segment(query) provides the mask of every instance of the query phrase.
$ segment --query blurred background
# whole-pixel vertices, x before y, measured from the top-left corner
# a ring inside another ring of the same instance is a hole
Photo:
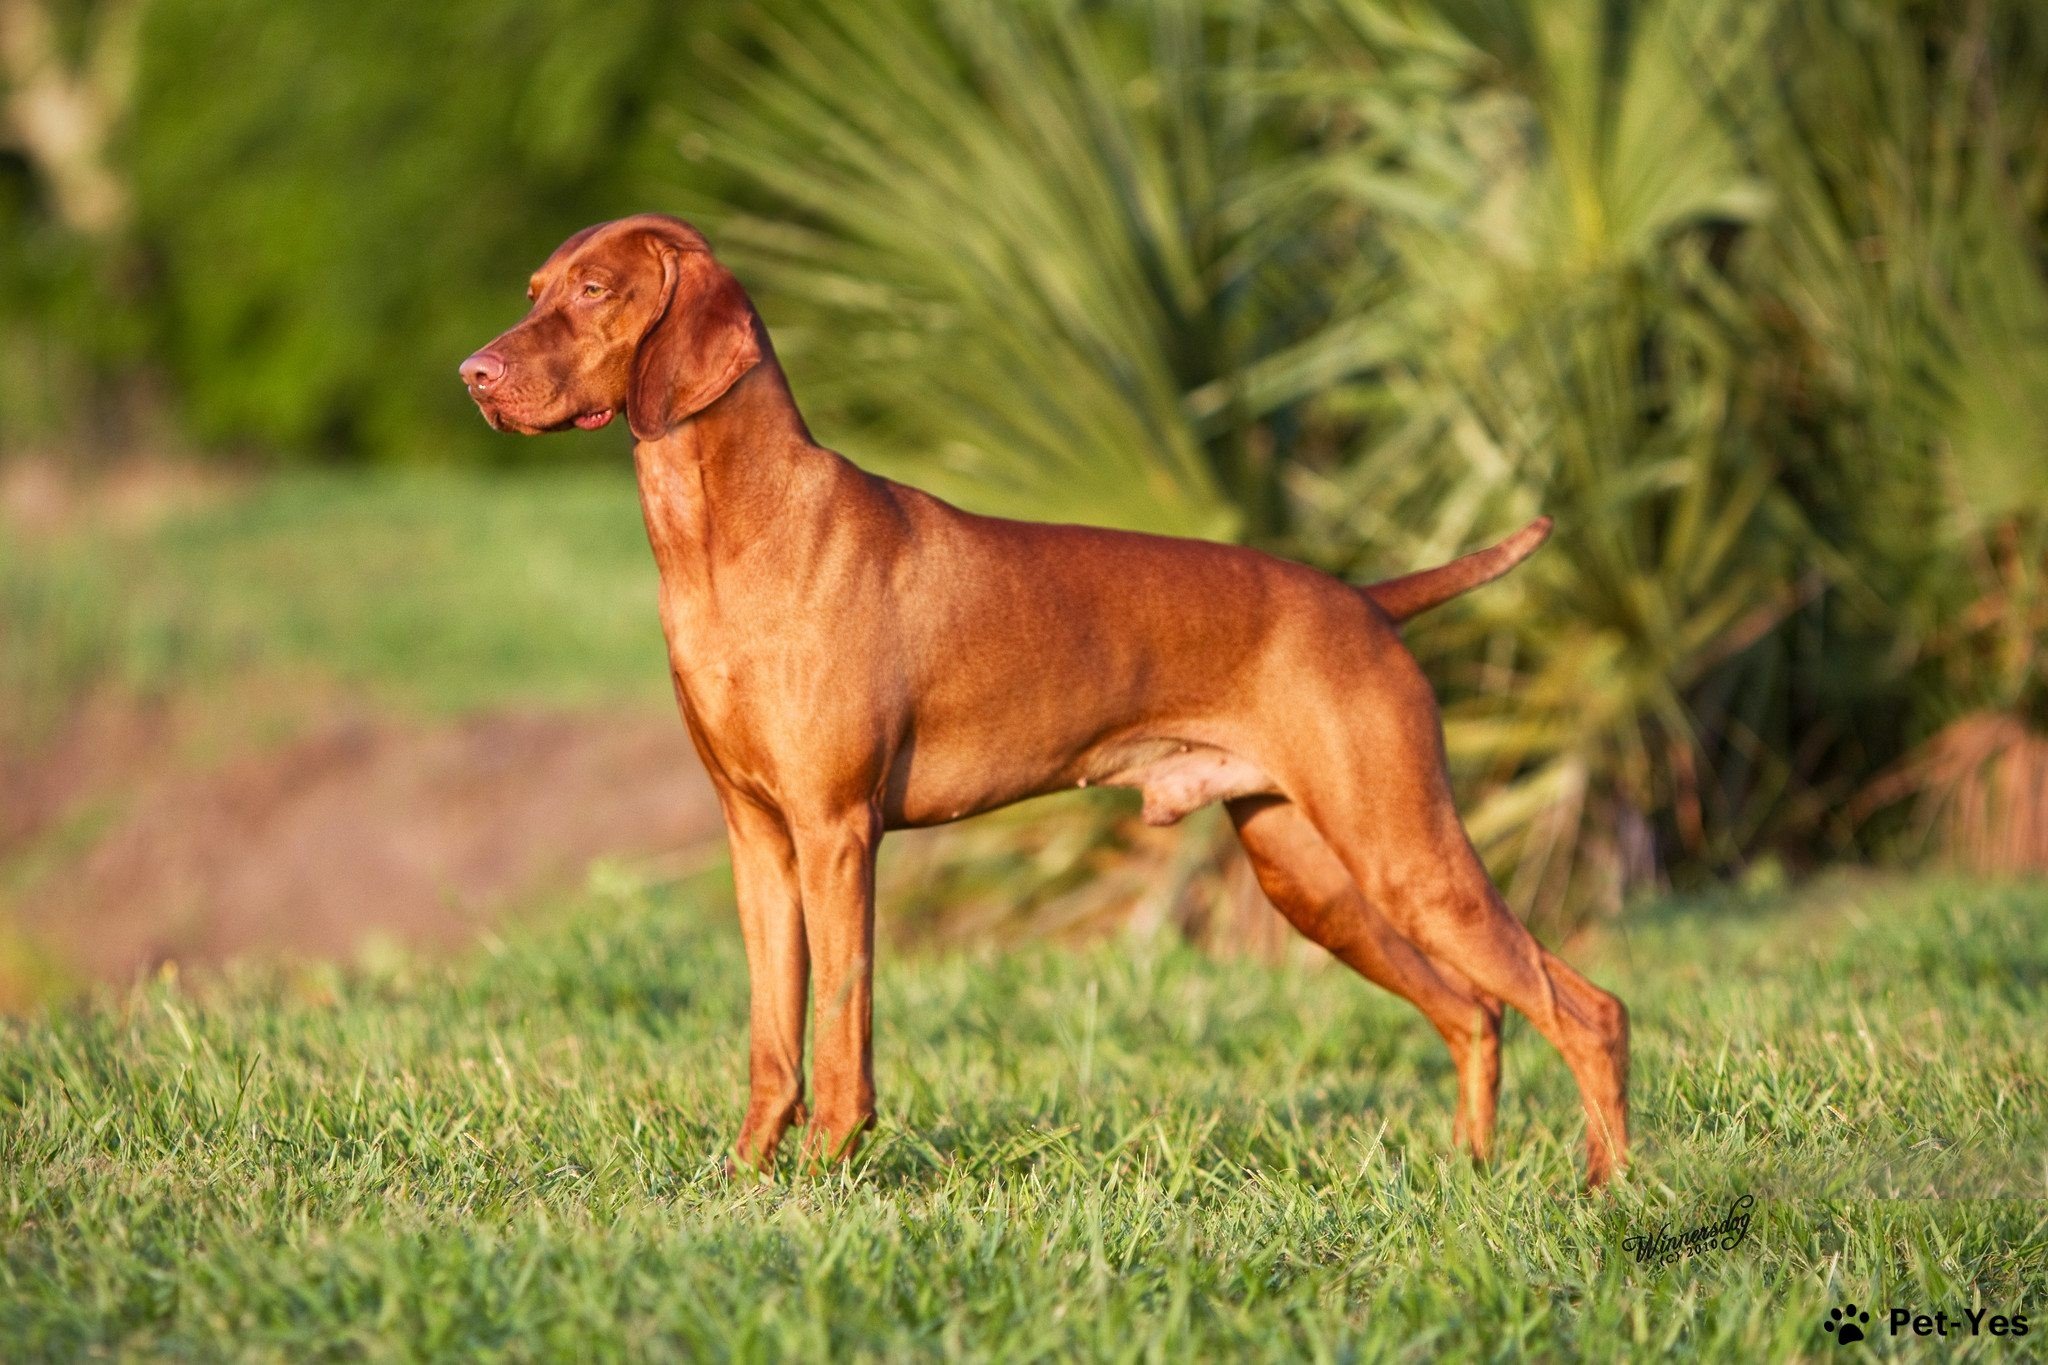
[[[1551,933],[1613,918],[1668,890],[1724,884],[1768,891],[1827,867],[1957,866],[1984,877],[2048,872],[2048,9],[2035,0],[1097,0],[770,0],[734,5],[585,0],[450,7],[377,0],[0,0],[0,998],[19,1003],[86,980],[262,949],[349,955],[392,941],[464,941],[551,884],[668,876],[717,854],[717,818],[671,706],[625,437],[616,430],[526,442],[488,432],[454,378],[459,359],[522,314],[525,274],[577,227],[642,209],[680,213],[700,225],[756,297],[818,436],[867,466],[985,511],[1244,541],[1361,580],[1440,561],[1550,512],[1559,531],[1530,565],[1410,631],[1445,706],[1448,746],[1473,836],[1518,911]],[[1284,939],[1211,812],[1172,832],[1145,831],[1119,797],[1078,795],[897,843],[884,868],[887,931],[934,944],[1025,934],[1179,933],[1222,951],[1277,952]]]

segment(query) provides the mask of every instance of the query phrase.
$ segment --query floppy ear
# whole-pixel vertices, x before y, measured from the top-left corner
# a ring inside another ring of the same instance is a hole
[[[662,308],[634,355],[627,405],[628,425],[636,438],[651,442],[717,400],[762,358],[753,309],[737,280],[705,251],[681,251],[664,246],[660,251],[664,279]]]

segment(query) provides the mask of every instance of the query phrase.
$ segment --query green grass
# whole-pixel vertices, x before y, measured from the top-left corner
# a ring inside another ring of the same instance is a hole
[[[744,975],[721,874],[648,890],[608,879],[462,959],[255,971],[200,990],[170,980],[3,1027],[0,1046],[0,1357],[885,1358],[1141,1359],[1616,1358],[1666,1352],[1747,1362],[1832,1354],[1817,1324],[1836,1302],[2031,1313],[2034,1341],[1930,1342],[1961,1358],[2015,1358],[2048,1332],[2043,913],[2048,891],[1839,883],[1795,901],[1668,904],[1580,958],[1634,1007],[1639,1166],[1609,1197],[1576,1193],[1579,1118],[1562,1067],[1524,1024],[1511,1031],[1499,1165],[1476,1172],[1448,1152],[1448,1060],[1417,1015],[1340,971],[1224,964],[1152,945],[972,958],[884,957],[878,980],[880,1132],[848,1170],[755,1183],[720,1173],[743,1087]],[[1746,1242],[1662,1268],[1638,1266],[1621,1245],[1631,1233],[1713,1220],[1742,1192],[1758,1199]]]

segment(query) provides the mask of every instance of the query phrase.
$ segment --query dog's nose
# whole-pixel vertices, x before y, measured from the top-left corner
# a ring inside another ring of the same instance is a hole
[[[460,367],[461,377],[467,386],[480,390],[487,390],[503,378],[506,368],[503,359],[488,349],[472,354]]]

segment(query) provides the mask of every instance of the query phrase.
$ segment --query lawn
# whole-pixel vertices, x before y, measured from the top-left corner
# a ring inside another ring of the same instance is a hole
[[[1794,898],[1669,903],[1575,954],[1634,1007],[1639,1165],[1605,1197],[1576,1192],[1578,1117],[1562,1067],[1524,1024],[1511,1031],[1499,1164],[1477,1172],[1448,1152],[1448,1060],[1416,1015],[1338,970],[1215,961],[1158,943],[883,960],[878,982],[880,1131],[850,1168],[759,1183],[720,1168],[743,1086],[744,976],[722,872],[647,886],[601,870],[587,887],[453,961],[391,955],[356,967],[253,968],[207,986],[167,978],[5,1025],[0,1044],[0,1355],[220,1358],[1118,1358],[1610,1358],[1655,1352],[1758,1362],[1833,1351],[1819,1324],[1836,1304],[2030,1314],[2035,1336],[1924,1341],[1966,1359],[2029,1354],[2048,1325],[2043,911],[2043,890],[1832,881]],[[1643,1266],[1624,1245],[1631,1236],[1719,1221],[1744,1194],[1756,1201],[1740,1245]],[[1899,1350],[1877,1313],[1874,1345]]]

